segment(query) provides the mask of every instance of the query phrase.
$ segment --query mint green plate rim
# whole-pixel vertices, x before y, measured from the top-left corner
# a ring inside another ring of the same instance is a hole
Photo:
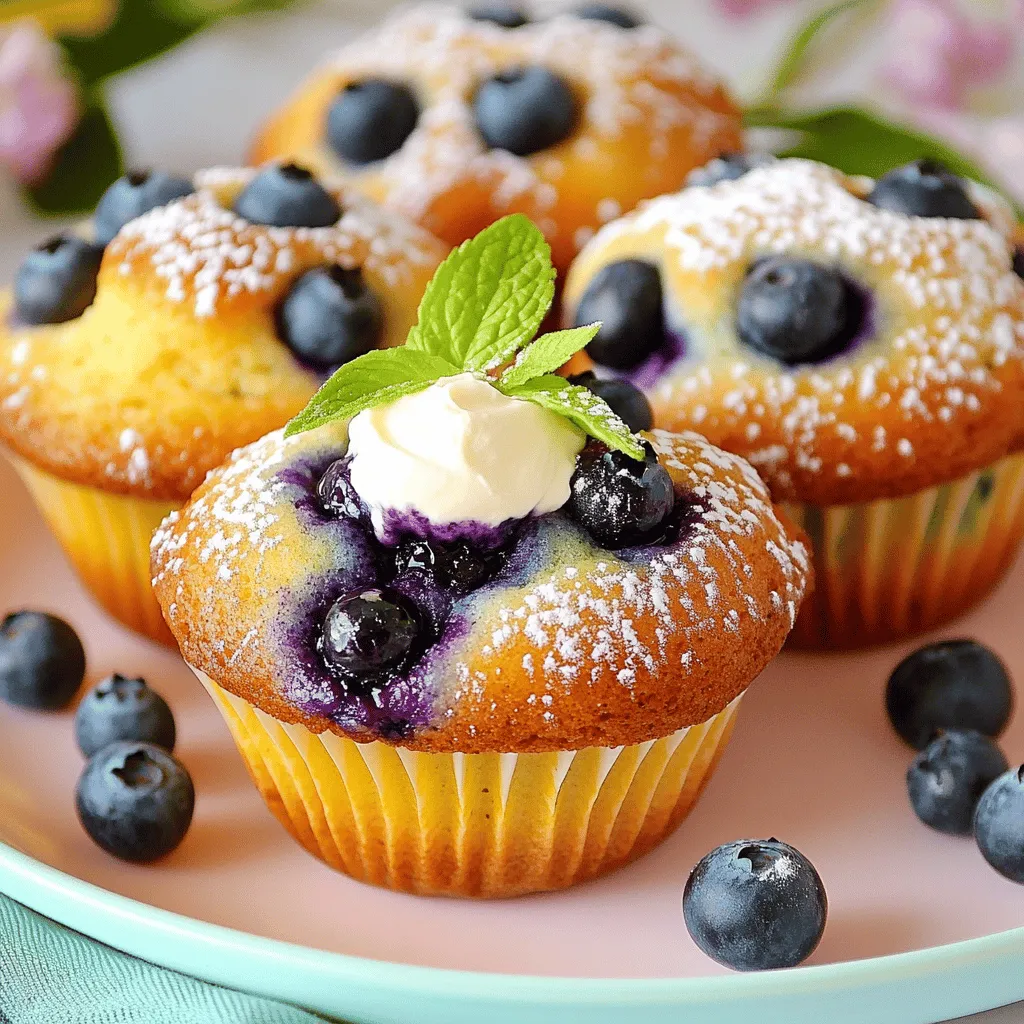
[[[159,909],[94,886],[0,843],[0,890],[22,904],[77,931],[145,960],[228,987],[284,1001],[355,1024],[567,1024],[657,1024],[686,1021],[714,1024],[812,1024],[926,1024],[989,1009],[1024,999],[1024,927],[939,947],[884,957],[773,972],[676,979],[596,979],[484,974],[405,965],[332,953],[251,935]]]

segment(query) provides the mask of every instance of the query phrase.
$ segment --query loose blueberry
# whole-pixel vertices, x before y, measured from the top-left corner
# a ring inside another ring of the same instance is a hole
[[[176,735],[174,718],[166,701],[140,678],[126,678],[118,674],[114,674],[99,683],[85,695],[76,712],[75,719],[75,734],[77,743],[84,756],[89,757],[115,741],[130,741],[151,743],[163,748],[169,752],[173,751]]]
[[[1024,280],[1024,247],[1018,247],[1015,251],[1013,256],[1012,265],[1013,269],[1017,276]]]
[[[705,165],[690,172],[686,181],[687,187],[708,187],[726,180],[737,180],[752,170],[768,163],[773,159],[770,155],[757,153],[727,153],[713,159]]]
[[[571,88],[563,78],[542,66],[528,66],[501,73],[484,82],[479,88],[474,99],[474,110],[478,129],[489,147],[506,150],[518,156],[527,156],[562,142],[572,133],[578,118],[577,103]]]
[[[499,572],[505,561],[504,550],[482,551],[464,540],[444,545],[426,540],[405,541],[397,550],[395,557],[395,571],[398,576],[412,572],[419,573],[430,577],[440,586],[462,594],[467,593],[480,587]]]
[[[103,748],[90,759],[77,785],[76,804],[79,818],[88,835],[104,850],[126,861],[149,862],[169,853],[181,843],[191,823],[194,806],[194,787],[188,772],[169,752],[154,744],[127,742],[115,742]]]
[[[195,188],[189,179],[168,174],[163,171],[130,171],[109,186],[98,203],[94,217],[94,226],[97,242],[104,246],[112,240],[124,225],[151,210],[193,193]]]
[[[910,216],[962,219],[980,219],[980,213],[968,196],[964,181],[936,161],[920,160],[890,171],[879,178],[866,201],[877,207]]]
[[[1024,766],[1007,771],[991,783],[978,802],[973,825],[975,837],[981,853],[991,866],[1010,880],[1024,885]]]
[[[585,387],[604,400],[607,404],[626,424],[634,433],[651,429],[653,422],[653,413],[649,402],[643,392],[626,380],[616,378],[608,379],[600,379],[591,371],[569,377],[570,383]]]
[[[19,320],[28,325],[58,324],[77,318],[90,306],[96,296],[97,280],[102,258],[102,248],[73,235],[63,234],[54,237],[32,250],[26,257],[17,272],[14,284],[15,311]]]
[[[397,668],[406,660],[419,639],[421,629],[417,613],[401,595],[376,589],[370,589],[343,596],[332,605],[325,619],[321,643],[321,652],[328,666],[347,679],[369,676]]]
[[[975,730],[991,738],[1000,735],[1009,720],[1013,707],[1012,683],[1004,665],[992,651],[972,640],[949,640],[927,645],[912,653],[897,666],[887,682],[886,703],[889,718],[898,734],[912,747],[922,750],[940,730]]]
[[[699,948],[715,961],[736,970],[746,971],[796,967],[816,949],[826,925],[827,899],[821,879],[810,861],[794,848],[773,838],[765,841],[739,841],[719,846],[700,861],[689,877],[683,894],[683,912],[687,929]]]
[[[523,9],[511,4],[491,3],[471,8],[467,13],[472,20],[490,22],[507,29],[513,29],[528,24],[530,19]]]
[[[664,344],[665,334],[661,279],[657,267],[643,260],[627,259],[604,266],[593,278],[582,297],[577,308],[574,322],[576,327],[601,321],[601,328],[586,350],[595,363],[620,370],[628,370],[638,365]]]
[[[382,79],[368,78],[349,84],[340,92],[327,113],[327,139],[334,152],[343,160],[353,164],[362,165],[384,159],[400,149],[416,127],[419,116],[419,107],[413,91],[402,83]]]
[[[320,371],[329,371],[375,348],[380,340],[383,328],[383,311],[379,299],[367,286],[360,270],[333,265],[308,271],[297,279],[275,313],[278,334],[302,363]]]
[[[40,612],[22,611],[7,616],[0,625],[0,699],[16,706],[38,710],[57,710],[66,706],[76,694],[84,679],[86,663],[84,650],[78,635],[70,625],[56,616]]]
[[[674,506],[674,489],[670,475],[659,462],[652,446],[645,441],[646,460],[640,463],[621,452],[590,444],[580,455],[570,483],[569,511],[602,547],[612,550],[654,542],[660,538]]]
[[[862,316],[860,299],[838,271],[809,260],[773,256],[758,261],[750,269],[741,289],[737,313],[737,333],[746,346],[789,365],[819,362],[841,352],[858,332]]]
[[[952,834],[970,834],[975,807],[983,792],[994,779],[1008,769],[1006,758],[992,739],[973,730],[963,731],[951,730],[940,735],[915,757],[907,773],[908,792],[913,809],[922,822],[940,831]]]
[[[643,22],[635,15],[626,9],[601,3],[588,3],[578,7],[575,12],[581,19],[603,21],[625,29],[637,28]]]
[[[366,514],[365,506],[352,485],[349,471],[350,459],[346,457],[338,460],[330,465],[318,483],[317,490],[318,496],[325,511],[334,516],[361,520]]]
[[[235,200],[233,209],[236,214],[252,223],[280,227],[325,227],[335,224],[341,216],[341,210],[336,200],[316,180],[310,171],[292,164],[269,166],[256,174]]]

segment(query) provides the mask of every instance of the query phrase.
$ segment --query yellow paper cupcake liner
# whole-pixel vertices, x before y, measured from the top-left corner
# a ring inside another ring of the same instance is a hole
[[[70,483],[39,469],[20,459],[11,457],[12,462],[84,584],[94,597],[111,615],[136,632],[173,647],[176,643],[164,621],[151,587],[150,566],[150,539],[163,518],[180,504],[149,500],[107,493],[97,488]]]
[[[202,672],[195,671],[222,712],[252,776],[270,809],[305,848],[333,867],[361,881],[416,894],[495,898],[563,888],[612,870],[640,856],[668,836],[686,816],[712,772],[730,734],[739,699],[705,723],[639,745],[547,753],[432,754],[409,751],[376,742],[361,744],[331,733],[316,735],[302,726],[284,724],[218,686]]]
[[[842,506],[786,505],[786,511],[811,539],[816,583],[814,594],[805,601],[790,641],[796,646],[846,648],[871,645],[933,629],[957,617],[990,593],[1012,563],[1024,535],[1024,455],[1015,455],[954,482],[897,499]]]

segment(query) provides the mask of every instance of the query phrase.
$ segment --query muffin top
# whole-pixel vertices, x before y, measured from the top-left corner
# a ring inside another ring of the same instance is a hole
[[[775,497],[830,505],[896,497],[957,478],[1021,448],[1024,436],[1017,410],[1024,399],[1024,283],[1014,269],[1014,219],[1007,205],[992,192],[925,163],[898,169],[875,182],[805,160],[747,161],[739,167],[722,165],[710,177],[740,174],[660,198],[602,229],[573,265],[566,289],[566,318],[591,318],[600,303],[606,328],[588,350],[606,373],[621,373],[646,390],[660,427],[699,430],[717,444],[747,457],[765,477]]]
[[[531,253],[548,251],[526,218],[508,218],[465,245],[446,262],[425,294],[420,321],[403,349],[368,354],[341,368],[285,433],[277,432],[242,450],[207,479],[180,513],[172,513],[153,539],[154,590],[185,658],[194,668],[283,722],[416,750],[474,752],[567,750],[642,742],[709,719],[737,697],[782,647],[810,579],[806,547],[775,512],[764,485],[749,465],[692,434],[635,436],[595,394],[549,373],[595,334],[596,326],[530,339],[551,303],[551,279]],[[490,256],[504,260],[496,275]]]
[[[273,168],[263,172],[219,169],[198,173],[189,192],[124,223],[104,247],[73,236],[48,242],[25,261],[14,290],[0,296],[0,437],[16,453],[65,480],[146,498],[180,501],[232,450],[281,425],[302,408],[334,367],[320,359],[346,358],[345,344],[360,348],[402,344],[412,324],[423,289],[448,248],[427,233],[336,182],[319,184],[300,169]],[[301,206],[310,193],[328,207],[311,213],[321,226],[281,226],[311,217]],[[286,209],[291,182],[307,193],[298,208]],[[323,339],[320,326],[341,322],[349,333]],[[64,301],[77,287],[85,297],[77,309]],[[96,231],[103,231],[102,205]]]
[[[646,198],[679,187],[689,169],[741,144],[740,114],[720,83],[666,32],[652,25],[623,25],[566,14],[509,28],[452,6],[425,4],[400,12],[327,59],[293,98],[264,126],[251,154],[254,162],[285,156],[344,173],[375,198],[412,217],[451,243],[459,242],[502,214],[518,210],[531,216],[552,242],[556,266],[564,266],[597,226]]]

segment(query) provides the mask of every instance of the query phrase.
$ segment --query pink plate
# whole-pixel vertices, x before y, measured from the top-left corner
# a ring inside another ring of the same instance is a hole
[[[670,841],[630,868],[565,893],[490,904],[416,898],[373,889],[334,873],[301,850],[264,808],[211,701],[177,657],[119,629],[90,603],[10,468],[0,463],[0,613],[25,607],[50,609],[68,618],[80,631],[89,654],[89,683],[113,671],[143,675],[169,699],[178,720],[180,756],[194,775],[198,797],[195,823],[181,848],[155,867],[124,865],[93,846],[76,821],[72,793],[83,762],[73,742],[71,713],[51,715],[0,708],[0,838],[33,858],[106,889],[166,910],[263,936],[321,949],[406,964],[498,972],[603,978],[690,977],[724,973],[693,946],[680,919],[680,893],[691,866],[718,842],[775,835],[797,846],[817,865],[828,891],[831,916],[814,964],[891,954],[985,935],[1024,924],[1024,889],[1001,878],[985,864],[971,841],[941,836],[919,824],[907,805],[903,777],[911,755],[888,726],[881,700],[885,679],[908,645],[862,654],[829,657],[785,654],[752,688],[741,710],[734,739],[696,811]],[[949,632],[973,635],[992,645],[1024,680],[1024,639],[1020,625],[1024,578],[1020,568],[988,603]],[[1003,741],[1011,761],[1024,759],[1024,716],[1018,716]]]

